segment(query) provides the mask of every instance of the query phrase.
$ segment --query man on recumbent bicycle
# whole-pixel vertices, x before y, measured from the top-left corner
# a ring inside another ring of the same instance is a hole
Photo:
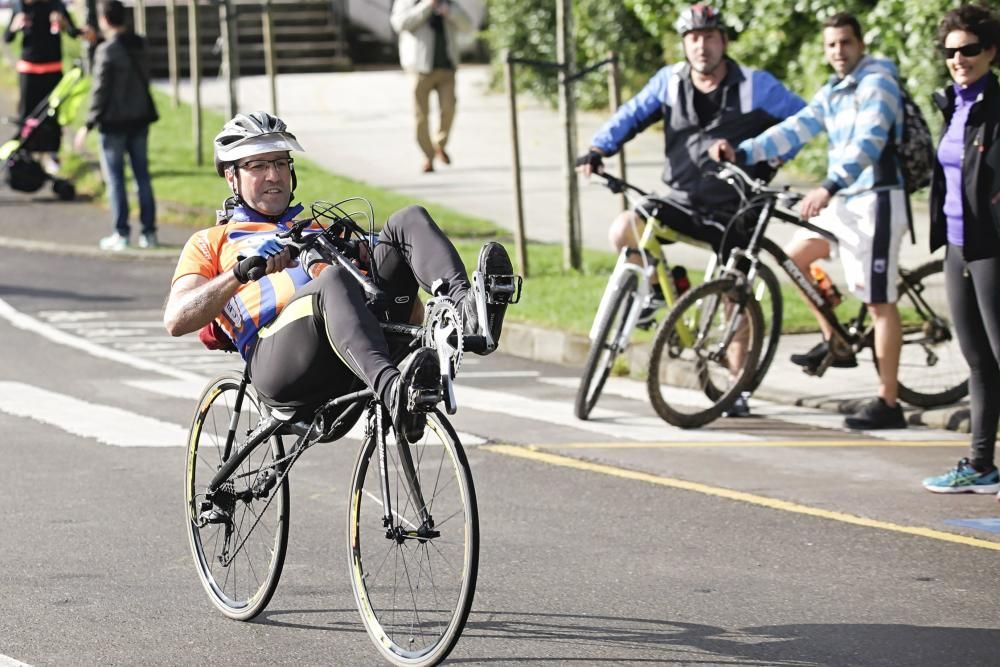
[[[217,226],[197,232],[187,241],[177,265],[165,309],[164,325],[176,337],[216,323],[248,363],[253,385],[270,406],[295,407],[312,406],[334,395],[348,393],[360,377],[389,410],[397,436],[413,442],[421,437],[426,420],[424,412],[434,406],[423,405],[411,411],[407,404],[415,396],[440,393],[441,381],[438,355],[425,346],[415,350],[396,366],[376,315],[369,309],[361,285],[343,267],[330,265],[309,251],[297,259],[277,235],[288,230],[304,206],[292,203],[297,180],[290,151],[304,151],[282,120],[263,112],[234,116],[214,139],[216,169],[231,188],[231,212]],[[485,293],[496,279],[512,279],[512,265],[504,246],[492,241],[482,246],[477,268],[482,279],[473,287],[455,248],[422,207],[411,206],[392,214],[381,231],[371,255],[386,296],[386,307],[390,321],[408,322],[420,308],[416,289],[428,289],[438,279],[446,281],[446,293],[461,311],[465,333],[484,335],[488,354],[498,342],[507,303]],[[264,265],[260,277],[250,270],[254,256]]]
[[[662,179],[670,190],[670,198],[680,206],[654,201],[648,206],[665,225],[684,235],[707,243],[719,254],[725,237],[725,253],[742,242],[738,229],[726,230],[724,225],[713,220],[725,219],[739,208],[738,194],[731,186],[708,175],[718,169],[707,153],[709,145],[720,139],[738,142],[756,135],[802,109],[806,103],[769,73],[740,65],[726,55],[728,29],[719,10],[699,3],[683,10],[675,25],[682,38],[685,61],[661,68],[636,96],[623,105],[593,137],[588,153],[577,160],[578,170],[586,176],[603,170],[603,158],[614,155],[630,138],[658,121],[663,121],[666,160]],[[611,225],[608,236],[614,249],[637,248],[643,217],[633,209],[620,214]],[[653,299],[641,315],[648,320],[664,302],[660,285],[653,285]],[[741,398],[729,410],[730,417],[750,414],[746,400]],[[768,165],[760,165],[753,175],[769,180],[775,171]],[[712,217],[686,212],[713,211]],[[637,250],[634,262],[641,264]]]

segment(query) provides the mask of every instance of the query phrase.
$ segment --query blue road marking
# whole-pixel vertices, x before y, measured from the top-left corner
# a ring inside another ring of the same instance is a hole
[[[993,532],[1000,533],[1000,518],[985,518],[983,519],[950,519],[943,521],[947,524],[958,526],[971,528]]]

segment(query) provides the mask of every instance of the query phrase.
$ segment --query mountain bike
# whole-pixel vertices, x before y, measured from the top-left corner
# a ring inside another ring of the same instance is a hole
[[[663,419],[679,425],[700,424],[719,416],[733,396],[723,396],[712,380],[721,373],[726,350],[741,319],[759,317],[759,304],[752,298],[746,274],[736,266],[741,262],[752,268],[760,262],[759,254],[770,220],[777,219],[809,229],[836,243],[834,235],[801,219],[790,208],[804,196],[785,188],[774,188],[754,179],[734,164],[726,163],[719,174],[745,194],[746,204],[759,207],[759,214],[747,247],[733,251],[719,278],[705,283],[680,298],[660,327],[654,341],[647,387],[654,407]],[[903,339],[898,378],[899,399],[919,407],[934,407],[958,401],[968,393],[968,370],[948,320],[942,260],[936,258],[913,269],[899,268],[898,302],[903,320]],[[871,348],[877,372],[873,325],[868,322],[868,309],[863,303],[855,316],[841,324],[833,307],[816,284],[777,246],[771,243],[769,252],[797,287],[818,310],[835,332],[830,352],[813,373],[821,377],[833,362],[835,353]],[[717,402],[705,406],[699,394],[720,396]],[[738,374],[745,387],[751,383],[751,374],[745,372]],[[691,330],[700,332],[693,342],[684,335]]]
[[[637,248],[622,248],[599,304],[589,335],[591,345],[575,399],[574,412],[579,419],[587,419],[597,402],[617,358],[628,348],[634,331],[641,326],[640,315],[654,306],[652,284],[654,276],[662,290],[665,306],[670,309],[681,295],[678,282],[667,260],[665,246],[676,241],[711,250],[707,243],[682,234],[663,223],[656,215],[660,206],[675,206],[696,220],[728,229],[734,217],[719,223],[667,197],[657,198],[635,186],[605,172],[598,174],[612,193],[623,194],[646,223]],[[752,392],[764,376],[775,354],[782,324],[783,304],[780,285],[772,270],[760,262],[752,275],[754,296],[762,306],[763,326],[766,330],[762,351],[758,355],[755,377],[743,390]],[[721,268],[716,252],[712,252],[705,273],[705,280],[711,280]],[[641,259],[638,265],[629,259],[637,256]],[[765,250],[771,245],[768,240]]]
[[[389,414],[370,389],[359,389],[305,409],[274,408],[261,401],[247,373],[225,373],[209,383],[198,402],[188,444],[185,492],[189,542],[201,582],[214,606],[229,618],[246,621],[258,615],[272,599],[281,575],[288,542],[291,468],[304,452],[317,444],[338,441],[361,419],[364,434],[352,475],[346,537],[350,579],[365,629],[380,653],[395,665],[435,665],[449,654],[461,634],[474,600],[479,558],[479,518],[471,469],[459,438],[438,404],[442,401],[449,415],[457,410],[452,384],[465,351],[483,351],[490,344],[486,336],[464,335],[461,312],[437,284],[420,326],[396,322],[380,323],[395,356],[400,359],[413,347],[428,346],[437,351],[442,371],[442,390],[410,397],[411,409],[426,413],[425,435],[415,443],[394,435]],[[376,304],[382,292],[354,263],[359,241],[350,220],[314,204],[314,219],[296,223],[288,233],[295,248],[319,247],[330,260],[350,270]],[[488,281],[487,301],[513,302],[519,297],[520,279],[515,275]],[[327,216],[336,222],[318,233],[309,233],[305,226]],[[472,281],[483,280],[476,271]]]

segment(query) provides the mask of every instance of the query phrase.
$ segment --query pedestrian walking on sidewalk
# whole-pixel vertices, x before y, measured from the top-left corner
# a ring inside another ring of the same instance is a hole
[[[945,474],[925,479],[923,484],[929,491],[943,493],[970,492],[988,494],[1000,493],[1000,475],[995,464],[996,439],[1000,417],[1000,224],[1000,82],[990,67],[1000,65],[1000,20],[985,7],[966,5],[948,12],[939,26],[938,37],[942,56],[954,83],[935,94],[934,100],[945,117],[931,184],[931,251],[946,245],[945,274],[946,290],[959,344],[970,368],[969,384],[971,435],[971,453]]]
[[[457,33],[471,31],[474,27],[468,14],[456,0],[396,0],[390,18],[392,27],[399,35],[398,51],[402,68],[410,74],[413,93],[417,142],[425,157],[422,172],[433,172],[435,158],[446,165],[452,163],[446,148],[456,109],[455,76],[460,57]],[[430,95],[432,91],[436,93],[440,113],[438,129],[432,142],[429,125]]]
[[[823,49],[834,74],[800,112],[756,137],[742,141],[735,149],[725,140],[710,147],[712,158],[748,163],[763,162],[800,148],[823,131],[829,138],[827,175],[821,185],[808,192],[798,208],[802,218],[834,234],[839,242],[837,248],[850,291],[867,306],[874,322],[876,354],[880,381],[878,396],[845,419],[846,428],[866,430],[907,427],[897,396],[897,374],[902,343],[902,329],[898,310],[896,287],[901,240],[910,223],[909,208],[896,147],[902,135],[903,107],[896,66],[888,60],[867,55],[861,27],[854,15],[839,12],[824,22],[822,32]],[[835,366],[850,367],[858,365],[852,351],[840,352],[830,326],[812,303],[805,299],[823,331],[824,340],[804,355],[792,355],[792,362],[811,370],[818,367],[833,350]],[[808,276],[812,263],[831,256],[831,242],[817,233],[801,229],[786,250],[801,272]]]
[[[85,126],[78,131],[75,144],[80,149],[88,132],[96,126],[100,133],[100,158],[114,225],[114,232],[100,241],[100,248],[112,251],[123,251],[130,243],[129,209],[124,170],[127,153],[138,190],[141,227],[139,248],[157,247],[155,202],[148,163],[148,126],[159,118],[150,91],[145,40],[126,27],[125,8],[120,0],[107,0],[101,7],[99,22],[108,40],[101,43],[96,50],[90,105]]]

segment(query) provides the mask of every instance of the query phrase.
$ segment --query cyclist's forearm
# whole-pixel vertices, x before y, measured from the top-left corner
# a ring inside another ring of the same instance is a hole
[[[226,304],[238,290],[241,285],[232,272],[225,272],[209,281],[193,286],[175,285],[168,298],[164,314],[164,324],[168,332],[173,336],[180,336],[195,331],[208,324],[221,314]]]

